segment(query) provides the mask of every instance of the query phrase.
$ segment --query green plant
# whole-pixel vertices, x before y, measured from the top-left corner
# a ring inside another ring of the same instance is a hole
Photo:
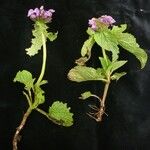
[[[89,91],[87,91],[82,94],[81,95],[80,99],[86,99],[90,97],[95,97],[99,102],[99,107],[95,106],[89,106],[95,111],[93,112],[88,113],[89,116],[93,118],[98,122],[102,121],[102,118],[105,113],[105,103],[109,87],[112,80],[118,80],[127,73],[125,72],[118,72],[118,69],[127,63],[127,60],[119,60],[119,55],[121,51],[122,50],[123,49],[131,53],[138,59],[141,65],[141,68],[145,68],[144,67],[147,61],[147,55],[146,53],[138,44],[135,37],[129,33],[125,32],[126,28],[127,30],[127,25],[125,24],[118,26],[112,25],[116,21],[110,16],[105,15],[98,18],[93,18],[89,20],[89,24],[90,26],[87,30],[87,35],[88,33],[89,37],[84,43],[81,50],[81,58],[79,58],[76,62],[77,66],[76,66],[70,70],[68,74],[68,78],[72,81],[79,82],[94,80],[103,82],[105,84],[103,94],[102,96],[98,96],[94,94],[93,94]],[[90,59],[92,50],[93,44],[97,44],[100,48],[101,56],[99,56],[100,67],[95,69],[96,68],[88,67],[86,66],[86,62]],[[121,47],[123,48],[119,49]]]
[[[37,55],[40,50],[42,46],[43,48],[43,60],[41,72],[38,78],[39,79],[34,78],[30,72],[26,70],[19,71],[14,79],[14,82],[19,82],[23,84],[24,84],[24,89],[23,93],[25,96],[29,105],[27,110],[23,117],[23,118],[19,126],[18,126],[13,139],[13,150],[17,150],[17,144],[20,139],[20,132],[23,128],[27,120],[27,119],[33,110],[37,111],[46,117],[54,123],[60,125],[67,127],[71,126],[73,123],[72,113],[70,113],[70,108],[67,108],[67,104],[63,104],[62,102],[57,101],[53,103],[51,107],[49,107],[49,111],[47,112],[46,112],[38,107],[45,102],[45,91],[40,87],[48,83],[48,81],[43,79],[45,72],[47,55],[46,42],[47,40],[54,41],[57,37],[57,33],[48,32],[48,26],[45,24],[51,22],[52,18],[52,14],[54,11],[53,9],[47,10],[49,11],[44,10],[43,6],[39,8],[41,9],[35,8],[37,9],[30,9],[28,13],[28,17],[30,17],[30,19],[34,21],[34,29],[32,32],[34,37],[32,41],[31,47],[26,49],[26,53],[30,56],[32,56]]]

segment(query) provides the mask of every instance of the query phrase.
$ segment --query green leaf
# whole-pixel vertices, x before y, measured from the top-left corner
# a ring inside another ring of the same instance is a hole
[[[111,76],[111,80],[119,80],[122,76],[126,75],[126,72],[123,72],[119,73],[115,73]]]
[[[111,63],[107,70],[108,71],[111,73],[123,66],[126,62],[127,64],[127,61],[123,60],[124,61],[119,61],[113,62]]]
[[[85,57],[81,57],[75,61],[76,64],[82,66],[86,65],[84,64],[90,59],[86,57]]]
[[[49,107],[49,115],[52,119],[53,118],[58,121],[61,122],[63,126],[68,127],[72,125],[73,125],[73,120],[72,116],[73,118],[73,113],[70,112],[70,107],[67,108],[67,104],[66,103],[62,103],[62,102],[57,101],[53,103],[51,107]]]
[[[35,80],[35,79],[32,78],[32,75],[29,71],[25,70],[21,70],[23,71],[19,71],[16,75],[16,76],[13,81],[15,82],[19,82],[24,84],[25,85],[25,89],[27,90],[31,90],[29,89],[33,88],[33,84]]]
[[[44,94],[45,92],[41,89],[40,85],[35,84],[33,91],[34,89],[34,102],[33,106],[36,108],[39,104],[43,104],[45,101],[45,95]]]
[[[101,69],[97,69],[97,70],[91,67],[81,66],[77,66],[75,67],[69,71],[68,76],[68,78],[72,81],[80,82],[94,80],[98,80],[105,81],[104,76],[103,74],[102,76],[102,71]]]
[[[108,67],[112,62],[110,61],[108,57],[107,56],[107,61],[105,58],[101,57],[99,57],[100,63],[101,61],[102,68],[106,71]]]
[[[135,57],[139,60],[141,64],[141,68],[145,68],[144,67],[147,61],[147,55],[145,51],[141,48],[140,47],[138,43],[137,44],[136,39],[132,34],[126,33],[121,33],[126,29],[125,24],[123,27],[123,25],[120,27],[115,26],[112,30],[112,34],[116,37],[117,40],[119,45],[121,46],[126,50],[134,55],[135,55]]]
[[[118,57],[119,49],[117,45],[118,45],[118,41],[117,40],[110,31],[111,30],[103,30],[105,31],[98,32],[94,34],[94,38],[97,44],[103,48],[101,49],[104,49],[112,52],[112,60],[114,61],[118,59]]]
[[[48,81],[46,80],[42,80],[39,85],[40,85],[40,86],[48,83]]]
[[[44,27],[44,24],[42,29],[41,26],[39,24],[35,24],[34,27],[34,31],[33,29],[32,33],[34,37],[31,42],[31,47],[26,49],[26,53],[30,56],[35,56],[33,55],[38,54],[38,52],[41,48],[43,44],[42,39],[42,31],[44,34],[43,27],[46,31],[47,27],[46,25],[45,28]]]
[[[94,35],[95,31],[89,27],[86,32],[88,32],[86,33],[90,35],[90,36]]]
[[[47,38],[51,41],[53,41],[57,38],[58,32],[56,33],[49,32],[47,35]]]
[[[116,26],[113,26],[112,30],[110,31],[115,34],[124,32],[127,28],[127,24],[121,24],[120,27]]]
[[[81,51],[81,56],[83,57],[87,55],[88,56],[92,55],[91,54],[91,50],[93,46],[93,45],[95,42],[93,36],[90,36],[89,39],[86,40],[83,45]]]
[[[92,93],[89,91],[85,91],[87,92],[82,93],[80,99],[84,100],[92,96]]]

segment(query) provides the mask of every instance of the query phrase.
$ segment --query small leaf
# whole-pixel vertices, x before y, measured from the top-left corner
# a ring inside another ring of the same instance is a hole
[[[126,75],[126,72],[123,72],[119,73],[115,73],[111,76],[111,80],[119,80],[122,76]]]
[[[89,39],[86,40],[83,45],[81,51],[81,56],[83,57],[87,55],[88,56],[92,55],[91,54],[91,49],[93,46],[95,42],[93,36],[90,36]]]
[[[119,26],[113,26],[112,30],[111,31],[112,33],[116,33],[115,34],[124,32],[127,28],[127,24],[121,24],[119,28]]]
[[[57,38],[58,32],[56,33],[49,32],[47,35],[47,38],[51,41],[53,41]]]
[[[109,71],[111,73],[123,66],[127,61],[123,60],[124,61],[118,61],[112,62],[110,66],[108,67],[107,71]]]
[[[86,32],[88,32],[86,33],[90,35],[90,36],[94,35],[95,31],[89,27]]]
[[[85,81],[98,80],[105,81],[104,76],[102,74],[101,70],[97,69],[97,70],[91,67],[81,66],[77,66],[75,67],[69,71],[68,76],[68,78],[72,81],[81,82]]]
[[[82,93],[80,99],[84,100],[90,97],[91,97],[92,93],[89,91],[85,91],[87,92]]]
[[[101,49],[104,49],[112,52],[112,60],[114,61],[118,59],[118,57],[119,49],[117,45],[118,45],[118,41],[117,40],[109,30],[104,31],[98,32],[94,34],[94,38],[97,44],[103,48]]]
[[[44,94],[45,92],[41,89],[40,85],[35,84],[33,91],[34,89],[34,104],[33,104],[35,108],[40,104],[43,104],[45,101],[45,95]]]
[[[53,118],[59,122],[61,122],[63,126],[68,127],[72,125],[73,125],[73,120],[72,116],[73,118],[73,113],[70,112],[70,107],[67,108],[67,104],[66,103],[62,103],[62,102],[57,101],[53,103],[51,107],[49,107],[49,115],[52,119]]]
[[[48,83],[48,81],[46,80],[42,80],[39,85],[40,85],[40,86]]]
[[[86,65],[84,64],[90,59],[86,57],[82,57],[78,59],[74,62],[78,65],[82,66]]]
[[[29,89],[33,88],[33,84],[35,79],[32,78],[32,74],[28,71],[26,70],[22,70],[24,71],[19,71],[16,75],[16,76],[13,81],[15,82],[19,82],[24,84],[25,85],[25,89],[27,90],[31,90]]]
[[[108,67],[111,63],[111,62],[107,56],[107,60],[106,62],[105,58],[101,57],[99,57],[100,63],[101,61],[102,68],[106,71]]]

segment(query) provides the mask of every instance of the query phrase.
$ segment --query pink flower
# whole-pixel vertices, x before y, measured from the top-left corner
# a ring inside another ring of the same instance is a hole
[[[46,23],[51,22],[52,18],[52,14],[56,11],[52,9],[46,10],[45,11],[43,6],[39,7],[41,8],[37,8],[33,9],[35,10],[31,9],[28,11],[28,15],[27,15],[30,19],[34,21],[39,20],[41,20],[45,22]]]

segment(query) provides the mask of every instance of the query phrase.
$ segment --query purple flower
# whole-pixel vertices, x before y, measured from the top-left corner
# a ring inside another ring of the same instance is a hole
[[[111,16],[104,15],[100,17],[99,16],[98,20],[103,23],[109,25],[111,25],[116,22]]]
[[[96,20],[98,19],[95,18],[91,18],[93,19],[90,19],[88,23],[90,27],[94,30],[97,30],[98,28],[97,23],[96,25]]]
[[[46,23],[51,22],[52,18],[52,14],[56,11],[52,9],[46,10],[45,11],[43,6],[39,7],[41,8],[37,8],[33,9],[35,10],[31,9],[28,11],[28,15],[26,16],[30,17],[30,19],[34,21],[39,20],[41,20],[45,22]]]
[[[94,18],[90,19],[88,23],[91,28],[95,31],[102,27],[102,23],[104,26],[108,26],[108,27],[112,25],[112,24],[116,22],[111,16],[104,15],[98,18]]]

